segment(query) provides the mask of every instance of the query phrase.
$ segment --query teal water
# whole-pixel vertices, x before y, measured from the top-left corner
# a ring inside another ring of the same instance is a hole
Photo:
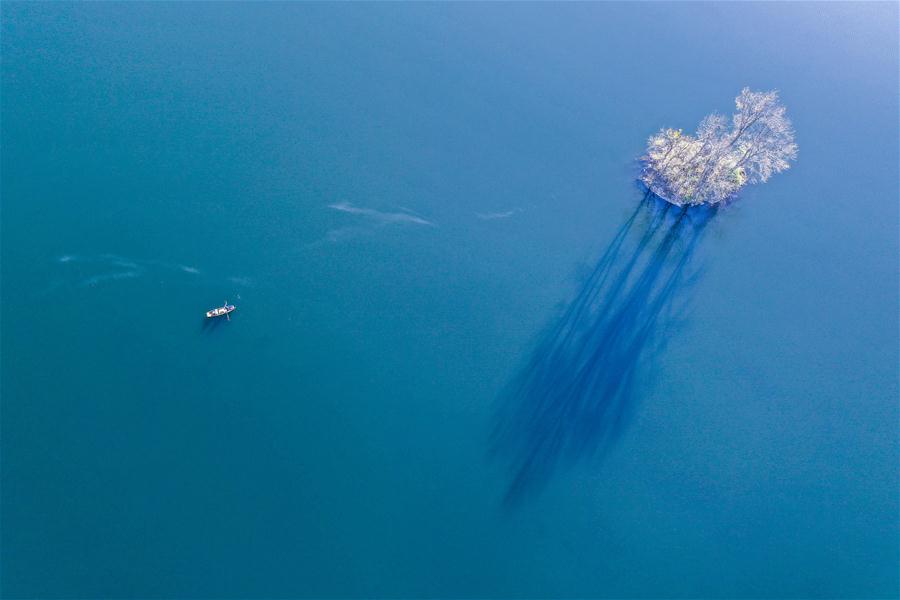
[[[41,4],[2,3],[2,481],[2,595],[6,597],[893,597],[898,587],[898,55],[897,4],[198,4],[152,3]],[[641,198],[633,165],[648,136],[664,125],[690,130],[712,109],[727,113],[742,86],[782,91],[801,149],[795,168],[747,191],[709,225],[692,258],[697,272],[634,403],[615,443],[602,452],[550,471],[540,488],[510,507],[510,465],[490,451],[499,397]],[[202,313],[226,300],[239,306],[231,322],[206,324]]]

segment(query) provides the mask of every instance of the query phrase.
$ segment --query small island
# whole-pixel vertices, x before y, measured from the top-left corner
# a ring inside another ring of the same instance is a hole
[[[720,203],[733,197],[744,185],[767,181],[771,175],[787,169],[798,153],[793,130],[776,91],[755,92],[745,87],[735,99],[736,109],[729,129],[726,116],[714,113],[704,118],[694,137],[678,129],[663,129],[649,139],[646,153],[642,158],[643,167],[640,178],[650,191],[664,200],[679,206]]]

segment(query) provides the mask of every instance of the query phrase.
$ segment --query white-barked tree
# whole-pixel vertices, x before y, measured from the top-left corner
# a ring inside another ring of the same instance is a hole
[[[684,134],[681,130],[664,129],[649,138],[646,154],[642,157],[643,167],[641,179],[654,194],[676,205],[715,204],[732,197],[746,184],[764,182],[772,175],[789,168],[789,163],[796,158],[797,150],[792,127],[784,106],[780,104],[777,91],[755,92],[745,87],[735,101],[736,109],[729,129],[726,117],[714,113],[704,118],[694,137]]]

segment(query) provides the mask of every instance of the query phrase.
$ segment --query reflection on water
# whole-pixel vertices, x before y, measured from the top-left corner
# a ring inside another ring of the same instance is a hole
[[[203,317],[203,321],[201,327],[201,332],[206,334],[210,334],[217,330],[223,323],[228,321],[220,317],[214,318]]]
[[[491,452],[507,463],[511,474],[505,502],[512,505],[527,495],[540,490],[556,470],[604,452],[619,436],[638,395],[641,374],[664,339],[661,334],[672,317],[673,299],[692,280],[685,274],[694,248],[716,210],[704,207],[679,208],[648,194],[626,220],[561,316],[540,335],[528,360],[503,392],[494,417]]]

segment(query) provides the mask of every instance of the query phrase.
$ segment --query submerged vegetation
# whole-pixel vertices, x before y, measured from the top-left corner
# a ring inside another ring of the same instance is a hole
[[[735,99],[736,109],[729,128],[725,116],[714,113],[704,118],[694,137],[675,129],[664,129],[651,137],[643,161],[642,181],[656,196],[677,205],[715,204],[732,197],[745,185],[767,181],[771,175],[789,169],[789,163],[796,158],[797,149],[791,124],[785,113],[785,107],[779,103],[777,91],[755,92],[745,87]]]

